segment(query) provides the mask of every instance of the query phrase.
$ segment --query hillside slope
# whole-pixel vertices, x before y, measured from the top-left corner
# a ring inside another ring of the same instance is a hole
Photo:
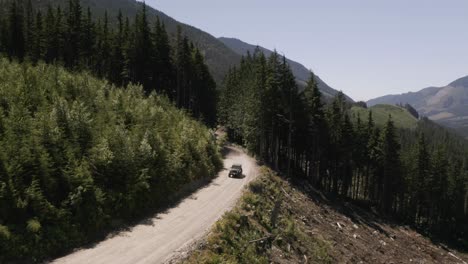
[[[448,248],[441,244],[435,244],[422,235],[408,227],[386,221],[372,212],[342,200],[333,201],[303,182],[291,183],[264,169],[262,176],[251,184],[244,195],[240,204],[232,211],[228,213],[218,222],[205,242],[200,244],[183,263],[354,263],[466,263],[468,259],[468,252],[462,253]]]
[[[211,72],[218,84],[223,80],[225,74],[228,70],[230,66],[234,65],[240,62],[240,55],[239,55],[227,47],[220,41],[208,33],[189,25],[179,22],[162,12],[153,8],[147,7],[149,21],[153,23],[158,15],[165,24],[168,32],[175,40],[177,32],[177,27],[181,26],[183,34],[184,34],[199,47],[205,57],[207,65],[209,66]],[[102,16],[106,10],[112,22],[115,20],[120,9],[124,16],[128,16],[132,20],[141,9],[142,3],[135,0],[80,0],[84,8],[90,6],[93,12]],[[44,8],[49,4],[56,4],[67,5],[68,1],[56,0],[33,0],[34,4],[39,5]]]
[[[184,186],[193,182],[211,179],[221,167],[220,156],[212,135],[206,127],[188,116],[186,112],[176,109],[168,99],[154,95],[146,96],[140,87],[131,85],[123,89],[117,88],[86,73],[70,73],[59,67],[40,63],[36,66],[14,63],[0,57],[0,263],[34,263],[90,242],[105,234],[166,205],[174,194]]]
[[[238,39],[222,37],[218,39],[223,42],[226,46],[230,48],[237,53],[241,55],[246,55],[249,51],[252,55],[257,47],[268,57],[274,52],[263,47],[249,44],[242,41]],[[299,85],[303,87],[307,84],[306,83],[310,77],[310,70],[301,64],[292,60],[286,59]],[[332,88],[321,79],[315,75],[319,88],[324,95],[328,97],[332,97],[336,95],[338,91]],[[347,97],[348,101],[352,101],[351,97]]]
[[[396,127],[401,128],[415,128],[419,120],[413,116],[405,109],[401,107],[393,105],[378,104],[366,109],[358,106],[353,106],[351,109],[351,114],[354,120],[356,121],[358,114],[362,121],[367,122],[368,116],[370,111],[372,111],[373,120],[379,127],[384,127],[387,122],[389,116],[391,116],[394,122]]]
[[[468,138],[468,75],[451,83],[444,87],[432,87],[426,88],[417,92],[413,92],[397,95],[389,95],[373,99],[368,101],[368,105],[385,104],[409,103],[422,115],[427,117],[441,124],[455,129],[459,131]]]

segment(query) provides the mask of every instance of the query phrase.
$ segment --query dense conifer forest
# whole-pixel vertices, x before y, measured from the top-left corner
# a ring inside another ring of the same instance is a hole
[[[225,87],[221,94],[219,113],[221,123],[225,124],[231,139],[243,144],[253,153],[288,177],[305,177],[319,189],[337,197],[344,197],[374,206],[384,215],[390,216],[423,230],[451,239],[466,239],[468,230],[468,142],[426,119],[420,120],[415,129],[396,128],[390,115],[384,127],[376,126],[370,111],[368,116],[351,117],[351,106],[340,93],[330,104],[325,105],[312,74],[305,91],[299,93],[290,69],[285,60],[276,53],[267,58],[260,52],[244,57],[240,66],[231,70],[226,78]]]
[[[121,11],[113,21],[117,23],[111,25],[107,13],[102,17],[94,17],[90,8],[81,7],[79,0],[69,0],[65,8],[49,5],[46,9],[34,9],[31,0],[7,0],[1,3],[0,12],[0,51],[6,54],[11,59],[36,63],[40,61],[62,65],[68,69],[76,71],[86,70],[98,77],[107,79],[117,86],[124,86],[129,83],[140,83],[147,94],[155,91],[168,97],[180,108],[185,109],[195,117],[212,126],[216,120],[216,84],[211,75],[200,51],[179,29],[174,45],[171,45],[164,23],[158,20],[153,24],[149,23],[146,6],[142,4],[142,9],[134,18],[124,17]]]
[[[57,66],[50,66],[40,63],[34,67],[27,64],[10,63],[5,59],[0,59],[0,262],[24,257],[27,263],[59,254],[66,250],[79,246],[107,230],[117,227],[165,204],[170,196],[180,190],[181,186],[200,179],[212,177],[219,170],[221,163],[213,136],[205,127],[174,107],[170,101],[153,93],[147,96],[139,86],[130,85],[123,89],[119,89],[86,73],[72,74]]]
[[[176,43],[171,45],[163,23],[149,24],[145,4],[135,18],[126,18],[121,13],[116,17],[117,24],[110,25],[108,16],[94,17],[90,8],[83,8],[78,0],[68,1],[67,7],[49,6],[45,10],[33,8],[32,1],[9,0],[0,2],[0,236],[0,262],[18,259],[33,262],[59,254],[94,239],[98,235],[124,224],[166,204],[170,196],[179,191],[181,187],[196,180],[214,176],[221,164],[213,136],[204,126],[188,117],[186,113],[212,127],[216,120],[216,84],[210,74],[200,51],[179,31]],[[132,84],[140,84],[143,89]]]
[[[468,231],[468,143],[426,119],[420,119],[415,129],[396,127],[390,115],[384,127],[376,125],[370,110],[368,116],[352,116],[351,105],[340,92],[330,103],[325,103],[312,74],[304,91],[299,92],[296,81],[284,57],[274,53],[268,58],[258,51],[243,58],[239,66],[232,68],[218,91],[200,50],[179,30],[175,43],[171,43],[163,22],[149,23],[145,7],[132,19],[120,13],[111,26],[108,16],[94,17],[91,10],[80,5],[78,0],[69,0],[66,8],[50,6],[44,10],[35,10],[30,0],[7,0],[0,3],[0,262],[21,257],[28,261],[38,261],[61,253],[87,242],[104,229],[113,228],[167,202],[167,198],[185,184],[214,174],[220,167],[220,158],[212,136],[198,120],[211,127],[219,123],[227,128],[230,140],[243,145],[252,153],[288,178],[301,177],[311,182],[316,188],[333,196],[353,200],[377,209],[383,214],[444,238],[467,244]]]

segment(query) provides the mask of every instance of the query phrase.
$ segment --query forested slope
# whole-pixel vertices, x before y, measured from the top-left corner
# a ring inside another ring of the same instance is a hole
[[[395,95],[388,95],[376,98],[368,101],[368,105],[383,104],[410,104],[422,115],[440,124],[454,129],[468,139],[468,76],[465,76],[454,81],[443,87],[429,87],[416,92],[412,92]]]
[[[201,50],[216,81],[220,83],[224,77],[230,66],[237,65],[240,61],[240,56],[226,46],[220,41],[210,34],[190,25],[177,21],[159,10],[147,6],[148,15],[148,19],[152,28],[158,17],[164,23],[167,29],[171,42],[176,43],[178,27],[180,27],[184,34]],[[124,17],[129,17],[131,23],[142,8],[143,1],[129,0],[79,0],[83,8],[83,12],[86,13],[86,9],[89,7],[94,15],[93,17],[96,21],[99,19],[103,22],[105,13],[107,13],[112,28],[117,28],[117,18],[120,9]],[[68,0],[31,0],[33,6],[40,7],[43,11],[43,15],[45,15],[49,4],[53,6],[61,5],[63,13],[67,11],[69,2]],[[1,14],[1,3],[11,3],[11,0],[0,0],[0,16]],[[23,0],[26,6],[29,0]]]
[[[351,106],[340,93],[330,104],[325,106],[313,75],[304,91],[300,93],[286,60],[274,53],[268,58],[259,52],[245,58],[240,67],[232,69],[226,79],[226,88],[222,91],[220,105],[220,121],[226,125],[230,138],[244,145],[273,168],[290,177],[305,178],[317,188],[336,197],[345,197],[374,206],[382,215],[389,216],[428,232],[434,233],[452,241],[458,241],[466,246],[468,229],[468,142],[436,125],[429,120],[423,119],[416,124],[416,119],[411,119],[414,127],[395,127],[394,117],[387,115],[384,126],[376,125],[371,111],[353,121]]]
[[[165,204],[169,196],[178,191],[183,185],[199,179],[212,177],[220,166],[220,159],[211,133],[181,110],[177,110],[167,99],[153,94],[146,96],[141,87],[130,85],[125,88],[117,88],[86,73],[72,74],[62,68],[41,63],[33,67],[27,63],[19,64],[0,58],[0,262],[21,258],[27,262],[31,262],[62,253],[66,250],[83,244],[102,232]]]
[[[0,53],[4,53],[8,58],[36,63],[40,61],[62,65],[69,70],[78,71],[87,70],[100,78],[104,78],[118,86],[124,86],[130,83],[141,84],[147,94],[154,91],[165,95],[179,107],[185,109],[196,118],[211,126],[216,122],[216,102],[217,98],[216,85],[207,65],[206,60],[199,48],[194,45],[185,34],[180,31],[176,34],[175,39],[171,41],[164,23],[156,17],[150,16],[150,9],[145,5],[133,4],[141,8],[137,11],[131,9],[127,11],[135,16],[127,16],[113,9],[112,15],[95,13],[96,7],[92,9],[81,5],[79,0],[67,1],[55,6],[49,5],[41,9],[32,3],[35,1],[7,0],[0,3],[0,32]],[[100,1],[100,8],[105,8]]]
[[[374,121],[377,126],[384,127],[387,121],[389,116],[391,116],[394,122],[396,127],[401,128],[406,128],[411,129],[416,127],[419,119],[409,113],[405,108],[394,105],[385,105],[376,105],[368,108],[364,108],[359,106],[355,106],[351,107],[350,112],[351,117],[355,122],[359,118],[362,120],[367,120],[370,111],[372,113],[372,117]]]

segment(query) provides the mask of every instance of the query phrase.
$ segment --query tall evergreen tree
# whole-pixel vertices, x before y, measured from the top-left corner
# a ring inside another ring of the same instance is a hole
[[[125,59],[124,55],[125,42],[126,42],[124,29],[125,25],[124,18],[120,9],[117,18],[117,33],[114,35],[111,46],[112,46],[111,56],[110,69],[109,79],[113,82],[118,85],[123,85],[123,76],[125,68]]]
[[[179,31],[177,39],[176,56],[175,60],[176,80],[176,102],[179,107],[188,109],[191,90],[190,75],[191,77],[193,73],[192,64],[193,66],[191,51],[189,41],[186,36],[182,37],[181,32],[179,27]]]
[[[427,145],[424,133],[422,133],[419,138],[418,146],[417,163],[417,170],[415,186],[417,187],[416,192],[416,199],[415,203],[417,204],[416,211],[416,220],[418,224],[424,222],[427,215],[428,205],[427,201],[429,197],[426,196],[429,194],[428,186],[431,176],[431,161],[430,154],[427,148]]]
[[[66,30],[64,54],[65,65],[70,68],[76,68],[78,65],[83,45],[81,37],[82,35],[82,8],[79,0],[69,0],[68,10],[66,24],[67,29]]]
[[[91,10],[88,6],[87,10],[86,15],[83,21],[82,41],[81,60],[82,67],[87,68],[91,67],[95,63],[92,59],[96,57],[95,51],[96,52],[95,48],[96,38],[96,31],[92,16]],[[101,56],[98,60],[102,59]],[[99,48],[99,53],[101,51]],[[102,48],[104,47],[97,47]],[[106,15],[107,17],[107,12]]]
[[[7,45],[8,54],[9,54],[11,58],[16,58],[20,60],[20,61],[24,59],[26,46],[25,39],[24,24],[23,7],[20,2],[12,1],[10,5],[8,23],[9,21],[9,27],[8,32],[10,36]]]
[[[6,21],[5,16],[0,14],[0,52],[4,53],[8,53],[9,52],[8,47],[9,49],[9,37],[8,26]]]
[[[151,63],[154,59],[154,48],[152,40],[151,31],[149,27],[147,15],[146,4],[143,4],[142,10],[135,19],[135,29],[134,44],[135,42],[134,51],[134,60],[132,64],[134,81],[142,84],[145,90],[148,94],[153,91],[152,73],[151,69],[152,67]]]
[[[35,23],[34,45],[33,44],[31,55],[31,59],[36,62],[44,59],[45,51],[45,34],[43,24],[43,20],[41,11],[39,10],[37,13]]]
[[[195,116],[201,118],[210,126],[214,126],[217,118],[216,113],[217,105],[216,103],[218,99],[217,96],[216,84],[209,72],[208,66],[204,63],[204,59],[199,50],[196,49],[193,60],[194,66],[194,74],[193,76],[194,80],[192,84],[193,85],[192,100],[192,104],[191,108]],[[171,83],[167,83],[168,86]]]
[[[381,198],[381,209],[385,214],[390,214],[394,208],[394,202],[397,200],[395,195],[401,183],[401,175],[400,152],[400,145],[397,140],[397,136],[393,121],[390,116],[384,129],[382,132],[382,156],[383,164],[382,181],[381,191],[382,189]]]
[[[44,23],[45,28],[44,29],[45,52],[44,57],[45,61],[49,63],[51,62],[58,57],[58,48],[55,42],[55,40],[57,37],[55,16],[53,8],[49,5],[47,8],[47,11]]]
[[[163,24],[160,20],[157,16],[154,33],[154,39],[155,53],[153,67],[153,78],[155,89],[160,92],[166,94],[170,98],[174,99],[174,73],[173,64],[171,56],[172,51],[170,46],[168,34],[167,34],[164,23]]]
[[[32,54],[37,45],[36,34],[38,34],[39,29],[38,31],[35,27],[37,25],[37,21],[36,20],[36,25],[35,24],[33,8],[31,0],[28,0],[26,8],[26,12],[25,31],[25,45],[27,56],[31,57],[35,55]]]
[[[325,155],[326,133],[325,117],[323,108],[322,95],[315,80],[315,76],[311,71],[310,78],[303,93],[306,108],[305,110],[308,115],[308,128],[306,142],[307,142],[306,157],[308,162],[307,175],[315,184],[320,185],[321,183],[321,177],[325,171],[323,171],[324,165],[323,156]]]

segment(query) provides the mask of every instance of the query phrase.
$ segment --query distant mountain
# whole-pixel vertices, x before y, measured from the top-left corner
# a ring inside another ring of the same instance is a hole
[[[413,92],[397,95],[389,95],[373,99],[367,102],[369,106],[380,104],[390,104],[409,103],[423,116],[425,116],[443,125],[454,128],[460,132],[468,138],[468,75],[455,81],[444,87],[432,87],[426,88],[417,92]]]
[[[220,83],[230,67],[240,62],[241,56],[233,51],[212,35],[194,27],[177,21],[164,13],[148,6],[148,15],[150,22],[155,22],[157,15],[163,21],[170,36],[175,39],[177,31],[177,26],[181,26],[183,32],[194,44],[198,46],[205,56],[206,62],[209,67],[212,74],[217,82]],[[131,19],[141,10],[142,2],[131,0],[80,0],[84,8],[90,7],[93,12],[102,16],[106,10],[111,21],[115,21],[119,10],[122,10],[123,14]],[[33,4],[44,8],[49,4],[59,4],[63,6],[68,5],[68,1],[60,0],[32,0]]]
[[[244,42],[238,39],[234,38],[228,38],[222,37],[218,39],[238,54],[242,55],[246,55],[248,52],[253,53],[257,47],[267,56],[271,55],[274,52],[263,47],[250,44]],[[296,78],[296,80],[300,86],[305,87],[306,83],[310,76],[310,71],[306,67],[299,63],[289,59],[286,60],[290,66],[293,73]],[[338,91],[332,88],[317,76],[316,77],[319,88],[325,96],[332,97],[338,93]],[[346,96],[349,101],[353,101],[350,97]]]

